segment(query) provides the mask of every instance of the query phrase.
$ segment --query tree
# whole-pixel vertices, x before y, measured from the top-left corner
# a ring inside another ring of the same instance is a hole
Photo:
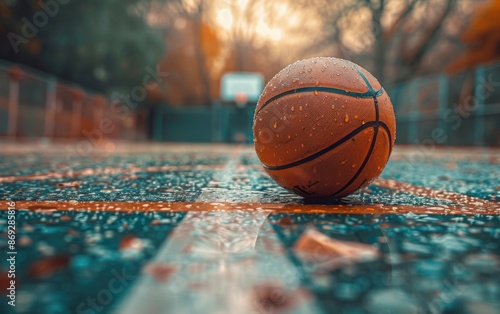
[[[321,14],[324,18],[325,28],[324,39],[321,44],[308,48],[317,50],[323,48],[327,45],[333,53],[341,57],[352,60],[363,65],[372,71],[374,75],[384,82],[395,82],[405,80],[413,76],[443,69],[444,65],[450,58],[460,45],[455,39],[462,30],[463,21],[468,19],[473,6],[468,2],[460,2],[456,0],[317,0],[312,4],[307,0],[309,6],[314,5],[321,10]]]
[[[214,69],[214,64],[218,56],[220,47],[215,31],[208,25],[202,23],[201,30],[197,31],[193,30],[199,26],[192,21],[183,20],[182,24],[178,23],[181,27],[171,31],[165,39],[167,44],[170,48],[167,54],[160,60],[160,68],[170,74],[165,81],[165,87],[164,100],[171,104],[180,105],[190,105],[195,104],[210,105],[216,96],[214,89],[214,82],[217,78]]]
[[[160,63],[161,68],[172,73],[166,82],[167,92],[165,98],[169,103],[178,104],[200,104],[211,105],[213,98],[213,88],[214,74],[213,67],[220,53],[221,48],[217,32],[213,26],[208,15],[212,2],[204,0],[170,0],[170,1],[158,4],[152,8],[150,14],[156,25],[167,30],[165,40],[170,48],[163,57]]]
[[[482,63],[500,60],[500,18],[500,0],[491,0],[477,9],[470,23],[462,35],[461,40],[467,47],[466,51],[454,62],[448,67],[452,71],[456,71],[475,66]]]
[[[55,75],[63,79],[77,83],[100,92],[123,91],[128,92],[133,86],[141,84],[148,66],[154,68],[163,50],[162,34],[149,26],[145,20],[152,0],[112,0],[106,1],[94,0],[65,2],[53,0],[43,1],[29,0],[3,2],[0,6],[1,25],[0,30],[0,57],[13,62],[18,62]]]

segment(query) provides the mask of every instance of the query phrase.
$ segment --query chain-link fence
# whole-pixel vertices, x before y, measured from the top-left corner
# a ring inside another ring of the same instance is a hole
[[[493,64],[454,74],[442,74],[419,78],[411,81],[388,87],[387,89],[395,108],[397,127],[397,142],[406,144],[451,145],[481,145],[500,146],[500,64]]]
[[[500,63],[481,67],[452,75],[440,74],[419,78],[386,88],[391,97],[395,110],[397,125],[397,144],[450,145],[479,145],[500,146]],[[174,108],[167,106],[159,107],[156,113],[154,139],[161,141],[215,141],[230,142],[245,141],[251,144],[252,136],[251,129],[253,112],[256,104],[251,104],[244,108],[217,104],[211,108],[205,107]]]
[[[158,106],[153,115],[146,109],[133,111],[126,117],[116,113],[124,110],[113,110],[112,106],[117,104],[102,96],[62,82],[51,76],[35,71],[22,70],[22,75],[14,71],[12,64],[0,63],[0,136],[71,138],[87,137],[102,129],[103,123],[110,126],[104,135],[109,138],[130,139],[141,139],[152,138],[157,141],[218,142],[252,142],[251,127],[255,103],[242,108],[228,105],[217,104],[211,107],[206,106],[174,108],[166,105]],[[500,145],[500,62],[451,75],[441,74],[424,77],[387,87],[395,109],[397,125],[397,143],[404,144],[444,145]]]
[[[80,87],[63,82],[55,77],[41,72],[5,62],[0,62],[0,136],[17,137],[84,138],[91,136],[97,137],[98,133],[106,138],[125,139],[145,138],[147,124],[137,122],[137,112],[130,110],[127,116],[116,114],[125,111],[120,109],[113,110],[111,106],[125,106],[117,101],[113,102],[107,97]]]

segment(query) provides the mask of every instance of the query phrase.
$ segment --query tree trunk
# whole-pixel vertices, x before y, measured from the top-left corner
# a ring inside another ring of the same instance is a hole
[[[381,18],[384,8],[384,0],[380,0],[380,4],[379,8],[372,9],[372,30],[374,38],[374,44],[373,67],[374,75],[382,84],[385,80],[385,64],[386,58],[385,58],[387,47],[383,37],[383,29],[381,23]]]

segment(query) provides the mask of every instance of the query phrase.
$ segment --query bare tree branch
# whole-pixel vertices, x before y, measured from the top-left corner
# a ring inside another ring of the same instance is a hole
[[[409,66],[413,69],[420,63],[426,52],[432,48],[435,44],[444,21],[452,11],[456,4],[456,0],[448,0],[445,8],[440,16],[431,27],[429,27],[423,37],[420,41],[414,53],[410,57],[408,61]]]
[[[404,22],[405,20],[411,13],[415,7],[416,4],[422,0],[411,0],[406,6],[406,7],[401,13],[398,17],[388,29],[384,32],[384,41],[387,41],[391,39]]]

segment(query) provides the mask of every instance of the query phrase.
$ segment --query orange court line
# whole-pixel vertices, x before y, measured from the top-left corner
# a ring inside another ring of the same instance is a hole
[[[492,206],[471,207],[459,205],[422,206],[400,205],[395,206],[378,204],[370,205],[362,204],[358,205],[354,204],[341,204],[337,205],[317,204],[290,204],[268,203],[241,203],[219,202],[113,202],[91,201],[82,202],[72,201],[15,201],[14,209],[21,210],[30,210],[38,212],[49,212],[67,210],[84,211],[82,210],[96,211],[119,212],[163,212],[216,211],[263,211],[268,210],[280,213],[319,214],[403,214],[411,212],[417,214],[465,214],[472,215],[476,214],[491,215],[495,215],[500,214],[500,205]],[[6,210],[9,206],[7,201],[0,201],[0,210]]]
[[[215,170],[220,169],[223,165],[184,165],[180,166],[158,166],[140,167],[118,168],[105,168],[99,169],[89,168],[77,171],[55,172],[55,171],[39,174],[12,176],[0,176],[0,183],[7,183],[23,181],[48,180],[54,178],[72,178],[84,176],[101,175],[126,174],[133,174],[139,172],[149,172],[172,171],[206,170]]]
[[[425,197],[433,199],[448,201],[454,203],[476,208],[481,207],[495,207],[500,210],[500,203],[490,201],[458,193],[441,190],[437,190],[427,187],[418,186],[389,179],[383,179],[379,178],[372,183],[372,184],[383,188]]]

